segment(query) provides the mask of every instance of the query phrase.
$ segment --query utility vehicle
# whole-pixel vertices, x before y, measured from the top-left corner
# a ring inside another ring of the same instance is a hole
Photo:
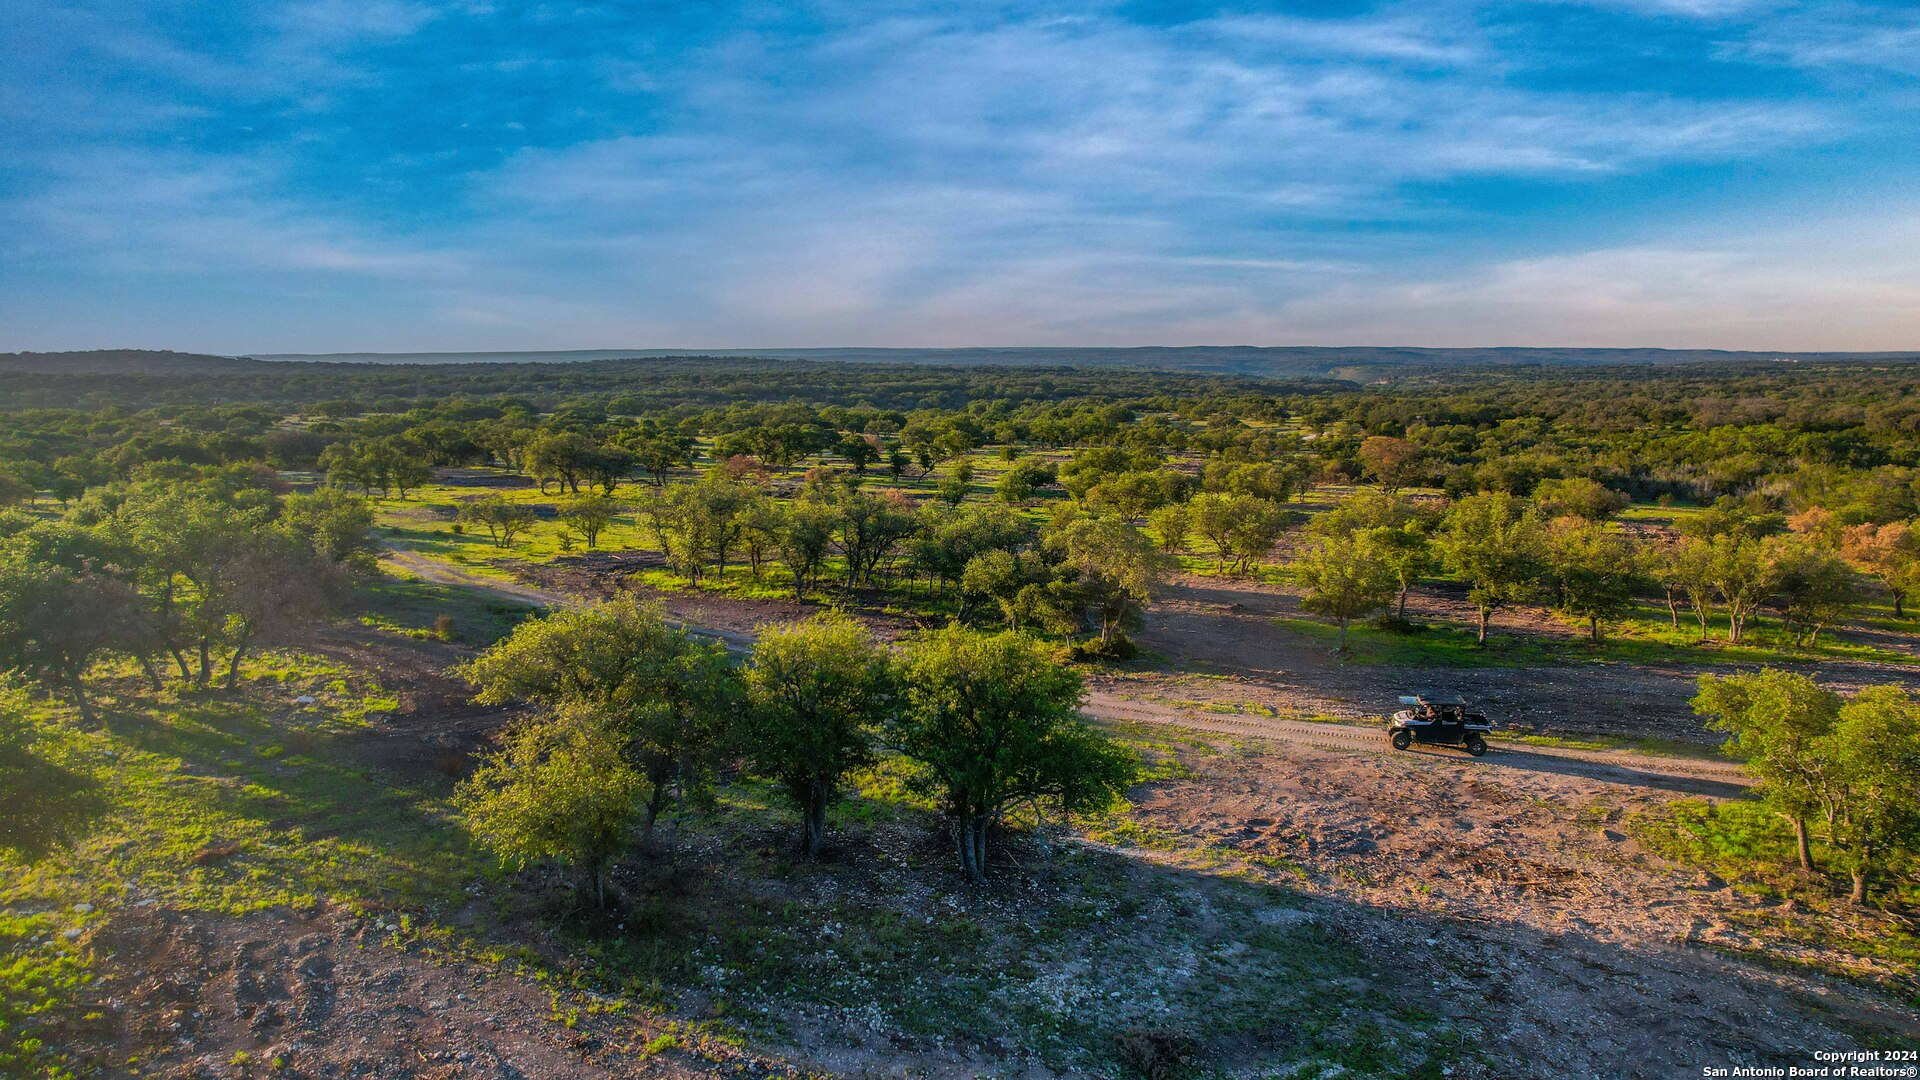
[[[1472,756],[1481,756],[1488,750],[1484,736],[1493,730],[1493,724],[1483,714],[1469,711],[1465,700],[1456,693],[1427,691],[1398,697],[1399,702],[1406,707],[1392,714],[1387,724],[1388,737],[1394,749],[1405,750],[1415,743],[1426,745],[1461,746]]]

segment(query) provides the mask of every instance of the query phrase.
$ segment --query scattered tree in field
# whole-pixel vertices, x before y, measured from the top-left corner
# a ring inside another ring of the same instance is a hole
[[[1814,755],[1824,763],[1824,806],[1831,846],[1837,850],[1852,881],[1850,897],[1855,905],[1867,902],[1872,874],[1890,858],[1920,849],[1920,703],[1905,688],[1892,686],[1869,687],[1841,707],[1833,730],[1816,740]]]
[[[1895,618],[1905,618],[1905,599],[1920,587],[1920,532],[1906,521],[1879,525],[1867,523],[1849,527],[1839,537],[1839,553],[1861,571],[1874,576],[1891,597]]]
[[[830,552],[835,531],[836,515],[830,506],[816,500],[802,499],[788,505],[783,512],[783,524],[775,540],[776,556],[792,577],[795,598],[800,598],[816,584]]]
[[[1625,535],[1589,520],[1572,516],[1556,519],[1545,529],[1544,558],[1546,575],[1560,610],[1587,622],[1591,641],[1600,642],[1603,622],[1628,612],[1644,581],[1639,550]]]
[[[949,506],[957,507],[967,499],[972,489],[970,480],[955,472],[945,477],[938,486],[936,493],[938,498]]]
[[[1698,538],[1688,538],[1667,550],[1662,557],[1660,573],[1668,591],[1670,614],[1673,614],[1672,594],[1676,588],[1684,593],[1694,614],[1701,642],[1707,641],[1710,631],[1709,627],[1715,597],[1713,548],[1709,542]]]
[[[1375,556],[1391,570],[1396,582],[1396,617],[1404,620],[1408,593],[1432,569],[1434,560],[1430,535],[1436,515],[1406,497],[1362,488],[1331,510],[1314,517],[1309,529],[1317,535],[1331,537],[1367,534]]]
[[[458,789],[455,800],[467,827],[481,844],[504,860],[522,866],[535,861],[552,861],[580,871],[580,889],[603,911],[607,906],[606,870],[610,860],[623,849],[649,784],[626,760],[622,736],[609,727],[584,718],[570,717],[544,720],[524,726],[512,734],[502,750],[485,761]]]
[[[1003,502],[1012,505],[1019,505],[1029,500],[1037,488],[1054,483],[1056,476],[1054,468],[1045,462],[1029,459],[1016,463],[1003,474],[996,486],[996,493]]]
[[[1735,645],[1742,643],[1747,622],[1769,593],[1772,585],[1772,573],[1760,541],[1738,532],[1714,536],[1706,545],[1703,572],[1727,612],[1729,627],[1728,642]]]
[[[1484,645],[1492,613],[1529,596],[1540,575],[1541,533],[1539,524],[1516,497],[1498,492],[1464,498],[1451,507],[1434,542],[1446,567],[1469,584],[1469,600],[1477,611],[1477,641]]]
[[[1168,507],[1181,505],[1193,489],[1193,479],[1187,474],[1163,468],[1136,470],[1108,476],[1095,476],[1098,482],[1084,487],[1080,498],[1091,508],[1111,511],[1130,519],[1137,519]]]
[[[543,494],[550,483],[577,495],[581,485],[596,462],[601,447],[591,438],[578,432],[562,431],[541,431],[519,449],[517,461],[521,470],[534,478]]]
[[[892,745],[924,766],[924,784],[939,798],[952,824],[962,873],[975,882],[986,877],[988,834],[1014,808],[1051,806],[1070,813],[1106,807],[1135,778],[1137,763],[1130,754],[1088,727],[1077,715],[1083,691],[1079,677],[1047,658],[1036,643],[1016,633],[982,634],[957,627],[925,634],[909,643],[902,664],[902,709],[888,730]]]
[[[1767,591],[1779,608],[1785,629],[1794,635],[1796,645],[1812,645],[1824,627],[1842,620],[1858,594],[1856,575],[1844,560],[1797,537],[1775,536],[1761,542],[1767,567]]]
[[[960,507],[956,512],[929,506],[921,511],[916,530],[907,542],[907,555],[916,572],[932,577],[936,588],[942,590],[960,583],[967,566],[975,557],[990,551],[1016,552],[1029,545],[1034,529],[1023,516],[1005,506]]]
[[[358,487],[365,494],[377,489],[383,497],[396,493],[404,500],[409,490],[425,483],[432,474],[425,450],[412,440],[397,436],[334,443],[321,452],[316,463],[332,485]]]
[[[853,467],[857,474],[864,475],[869,467],[878,462],[881,456],[881,449],[878,438],[864,433],[854,433],[843,438],[838,449],[840,453]]]
[[[1399,579],[1377,543],[1372,530],[1324,535],[1311,542],[1292,567],[1296,582],[1307,590],[1300,604],[1306,610],[1333,619],[1340,629],[1339,650],[1346,651],[1349,622],[1386,607],[1396,595]]]
[[[1858,905],[1868,901],[1872,876],[1887,860],[1920,847],[1920,704],[1904,687],[1871,686],[1847,702],[1801,675],[1767,669],[1748,675],[1703,678],[1693,706],[1717,729],[1733,733],[1728,748],[1744,756],[1762,797],[1792,825],[1801,870],[1815,872],[1810,836],[1815,822],[1823,827],[1828,848],[1852,879],[1851,900]]]
[[[287,533],[262,531],[251,535],[211,564],[201,586],[200,618],[210,624],[217,620],[218,634],[202,637],[203,648],[216,635],[230,650],[225,679],[228,690],[236,687],[243,658],[262,634],[282,632],[321,616],[338,602],[346,584],[337,570]],[[203,651],[200,680],[204,686],[210,674]]]
[[[672,469],[692,466],[694,441],[690,436],[647,429],[641,429],[620,440],[619,445],[632,455],[635,466],[646,473],[648,482],[657,487],[663,487]]]
[[[1148,526],[1157,537],[1162,551],[1171,556],[1185,549],[1191,530],[1188,505],[1181,503],[1170,503],[1154,509],[1147,514]]]
[[[766,495],[756,492],[751,494],[739,517],[741,527],[739,547],[748,564],[750,573],[756,581],[762,580],[767,564],[774,559],[779,544],[781,531],[785,525],[785,518],[780,505]]]
[[[1570,516],[1597,523],[1611,520],[1629,505],[1631,500],[1626,494],[1613,490],[1590,478],[1543,479],[1536,487],[1533,496],[1540,516],[1549,520]]]
[[[283,503],[282,518],[293,531],[304,537],[314,550],[324,558],[358,572],[369,573],[374,570],[380,547],[373,537],[374,512],[366,500],[338,489],[323,487],[309,493],[289,495]]]
[[[1217,556],[1217,572],[1225,574],[1230,563],[1236,573],[1244,573],[1252,562],[1265,556],[1277,541],[1287,522],[1286,512],[1277,504],[1269,500],[1247,495],[1231,495],[1208,492],[1195,497],[1189,504],[1191,527],[1214,548]]]
[[[889,656],[858,624],[843,618],[823,617],[809,623],[763,631],[745,671],[747,705],[738,739],[753,772],[775,779],[802,814],[802,848],[809,858],[818,858],[824,837],[826,810],[838,796],[843,777],[875,761],[877,733],[893,714],[897,695]]]
[[[848,585],[868,583],[880,568],[891,561],[917,526],[911,503],[897,492],[872,493],[853,489],[836,498],[833,505],[838,545],[846,561]]]
[[[599,537],[624,508],[613,497],[603,494],[589,494],[574,497],[560,506],[560,520],[580,535],[589,549],[596,548]]]
[[[1364,440],[1359,450],[1359,457],[1364,470],[1385,492],[1392,493],[1415,482],[1419,474],[1421,451],[1417,445],[1405,439],[1387,436],[1371,436]]]
[[[0,546],[0,670],[15,670],[65,694],[89,725],[98,721],[86,684],[87,675],[99,659],[113,651],[139,652],[151,634],[138,595],[129,583],[107,574],[35,556],[20,538],[11,538]]]
[[[1203,471],[1203,479],[1207,490],[1267,500],[1276,503],[1286,503],[1299,485],[1295,471],[1275,461],[1234,463],[1217,461],[1209,463]],[[1176,478],[1182,475],[1156,469],[1158,475]]]
[[[1172,567],[1172,561],[1157,549],[1150,539],[1129,523],[1115,518],[1082,517],[1065,525],[1049,537],[1049,542],[1059,553],[1064,564],[1076,573],[1075,586],[1098,621],[1100,644],[1108,645],[1117,631],[1135,624]]]
[[[513,501],[502,495],[489,495],[472,498],[461,504],[456,519],[463,524],[485,529],[495,546],[502,548],[510,546],[517,537],[536,521],[536,513],[530,505]]]
[[[1727,749],[1743,758],[1756,779],[1760,793],[1792,824],[1801,870],[1814,871],[1808,822],[1820,811],[1828,780],[1820,741],[1832,731],[1841,705],[1839,697],[1802,675],[1767,669],[1753,674],[1702,677],[1692,706],[1713,729],[1731,734]]]
[[[1039,552],[993,548],[973,557],[965,566],[959,582],[963,599],[962,614],[967,611],[971,600],[982,597],[996,604],[1011,627],[1020,630],[1024,617],[1045,617],[1048,613],[1042,603],[1044,587],[1054,580],[1053,568]]]
[[[511,634],[461,669],[464,677],[477,688],[477,700],[490,705],[522,700],[600,723],[622,740],[624,758],[644,776],[649,787],[643,822],[648,835],[670,799],[703,793],[710,784],[727,725],[736,712],[738,684],[721,645],[704,643],[665,623],[658,608],[625,598],[586,608],[561,610],[520,624]]]

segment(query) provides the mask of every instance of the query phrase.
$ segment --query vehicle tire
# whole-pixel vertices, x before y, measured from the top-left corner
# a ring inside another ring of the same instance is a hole
[[[1392,733],[1390,740],[1392,747],[1396,750],[1406,750],[1410,747],[1412,739],[1410,732],[1403,730]]]
[[[1477,733],[1471,733],[1466,737],[1465,748],[1469,754],[1476,757],[1484,755],[1488,748],[1484,738]]]

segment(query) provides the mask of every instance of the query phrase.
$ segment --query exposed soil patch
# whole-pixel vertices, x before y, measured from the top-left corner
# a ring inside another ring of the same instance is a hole
[[[1743,670],[1742,665],[1589,663],[1515,667],[1446,667],[1343,663],[1330,646],[1275,624],[1275,618],[1300,616],[1296,597],[1258,583],[1186,576],[1148,610],[1138,642],[1168,659],[1172,670],[1163,674],[1164,694],[1253,704],[1284,713],[1375,719],[1393,711],[1399,694],[1436,685],[1465,694],[1506,728],[1523,731],[1651,736],[1708,744],[1722,741],[1693,715],[1689,704],[1701,673]],[[1896,665],[1826,662],[1792,666],[1809,668],[1821,681],[1844,691],[1891,680],[1920,686],[1920,674]],[[1503,611],[1496,633],[1572,636],[1575,632],[1537,610]],[[1409,612],[1463,621],[1459,601],[1422,590]]]
[[[92,989],[107,1020],[81,1038],[82,1050],[102,1075],[171,1077],[580,1078],[618,1076],[677,1077],[723,1074],[643,1051],[645,1031],[611,1016],[594,1016],[571,1028],[552,1021],[553,995],[532,980],[476,965],[430,959],[387,944],[395,925],[382,916],[364,917],[337,910],[271,911],[236,917],[134,906],[93,937],[92,947],[114,957],[105,977]],[[724,1075],[766,1075],[763,1071],[727,1071]]]
[[[480,705],[472,700],[473,689],[452,673],[455,665],[475,655],[475,649],[436,641],[411,639],[350,624],[336,624],[319,629],[301,647],[353,664],[396,693],[399,706],[375,727],[349,730],[334,737],[337,744],[362,763],[389,771],[402,778],[413,779],[431,769],[456,778],[468,772],[472,757],[487,743],[491,734],[522,713],[517,707]]]

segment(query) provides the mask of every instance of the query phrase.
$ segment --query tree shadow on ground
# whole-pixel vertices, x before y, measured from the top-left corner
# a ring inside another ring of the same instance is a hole
[[[55,848],[81,838],[110,805],[95,780],[38,757],[26,746],[0,744],[0,849],[20,861],[31,862]]]

